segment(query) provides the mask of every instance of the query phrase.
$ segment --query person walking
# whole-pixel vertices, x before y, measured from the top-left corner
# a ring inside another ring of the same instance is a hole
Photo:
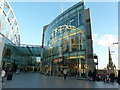
[[[118,77],[117,82],[120,86],[120,70],[118,70]]]
[[[67,69],[65,69],[63,70],[64,78],[65,80],[67,76]]]
[[[24,69],[26,75],[27,72],[27,68]]]
[[[109,73],[107,73],[106,78],[106,82],[109,83]]]
[[[7,80],[12,80],[13,74],[12,69],[10,68],[7,74]]]
[[[20,72],[19,68],[18,70],[17,68],[16,74],[19,74]]]
[[[107,78],[105,71],[102,76],[102,78],[105,84],[106,80],[106,76]]]
[[[112,72],[111,71],[109,78],[110,76],[110,82],[114,82],[115,80],[115,74]]]
[[[91,69],[88,73],[88,80],[91,81],[92,81],[92,73]]]
[[[49,72],[47,68],[46,73],[46,74],[44,75],[49,76]]]
[[[2,80],[2,84],[4,84],[4,80],[5,74],[6,73],[4,69],[3,68],[1,72]]]
[[[95,68],[92,74],[92,76],[94,83],[96,80],[97,70]]]

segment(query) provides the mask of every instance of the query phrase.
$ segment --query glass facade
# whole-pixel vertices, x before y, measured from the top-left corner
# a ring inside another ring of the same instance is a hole
[[[3,69],[4,68],[8,68],[6,69],[10,68],[15,71],[17,68],[22,69],[27,68],[29,69],[31,67],[35,67],[39,66],[40,58],[41,48],[43,47],[36,45],[20,45],[20,46],[13,43],[8,39],[5,37],[3,37],[0,33],[1,38],[0,36],[0,44],[3,44],[3,48],[1,45],[0,50],[1,48],[0,56],[2,57],[0,57],[2,61],[2,64],[0,63]],[[39,62],[38,60],[39,58]]]
[[[44,35],[43,40],[44,38],[43,46],[45,47],[43,51],[42,61],[42,65],[44,70],[42,71],[50,70],[48,71],[52,74],[59,74],[62,72],[63,68],[68,68],[69,70],[69,75],[81,75],[85,73],[86,61],[86,28],[84,11],[84,9],[85,11],[83,2],[80,2],[78,3],[67,10],[65,11],[52,21],[46,28],[43,32]]]

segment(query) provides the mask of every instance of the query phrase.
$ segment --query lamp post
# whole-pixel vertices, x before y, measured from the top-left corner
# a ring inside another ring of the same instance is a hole
[[[113,46],[115,44],[118,44],[118,42],[114,43],[113,42]]]
[[[50,48],[50,44],[48,44],[48,54],[49,52],[48,57],[48,68],[47,69],[51,68],[51,62],[52,50]],[[50,73],[51,75],[51,71],[50,69]]]
[[[94,61],[95,65],[96,67],[97,65],[97,69],[98,71],[98,57],[95,53],[94,58],[95,60],[96,58],[97,62]]]
[[[52,58],[48,60],[50,60],[49,64],[50,66],[50,76],[52,73],[51,74],[52,70],[52,64],[51,66],[52,62],[53,50],[53,45],[51,51],[50,49],[51,55],[50,57]],[[52,44],[51,43],[51,45],[52,45]]]

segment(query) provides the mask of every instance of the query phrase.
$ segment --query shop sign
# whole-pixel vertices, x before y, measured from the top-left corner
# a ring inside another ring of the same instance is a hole
[[[54,63],[61,62],[64,60],[61,58],[57,58],[59,59],[54,59],[53,61]]]

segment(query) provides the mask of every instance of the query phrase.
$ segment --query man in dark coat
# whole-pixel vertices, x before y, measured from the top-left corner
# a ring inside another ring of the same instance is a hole
[[[93,81],[96,81],[97,70],[95,68],[92,74]]]
[[[118,78],[117,82],[120,86],[120,69],[118,72]]]
[[[89,79],[87,80],[91,81],[92,79],[92,74],[93,74],[91,70],[88,72],[88,75]]]
[[[115,76],[115,74],[111,72],[110,75],[111,82],[114,82]]]

